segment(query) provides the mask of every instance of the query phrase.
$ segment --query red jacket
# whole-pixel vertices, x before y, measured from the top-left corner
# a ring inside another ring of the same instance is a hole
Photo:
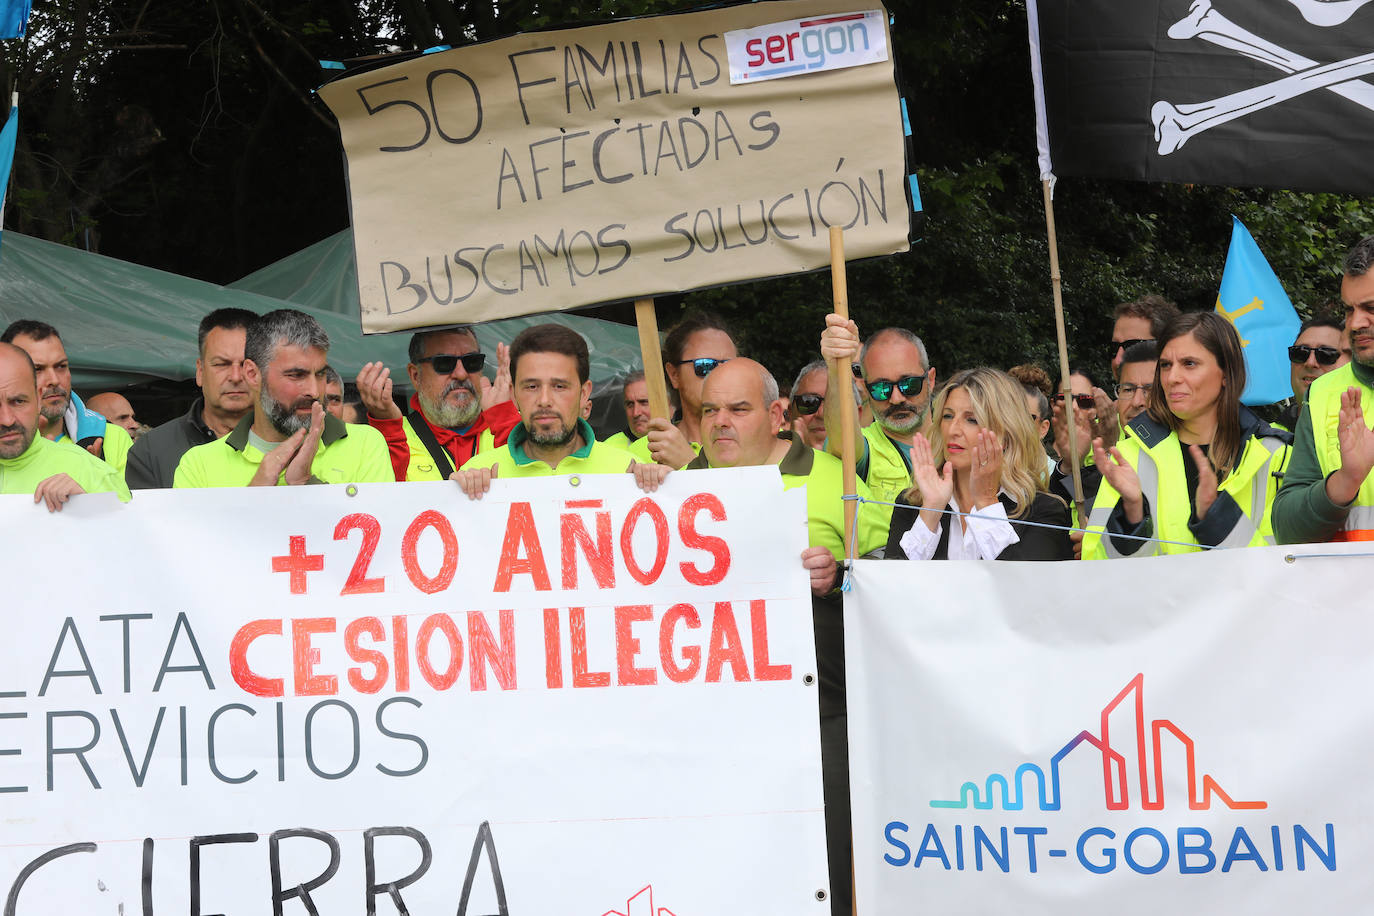
[[[409,403],[411,410],[420,416],[433,432],[437,442],[450,454],[455,469],[459,468],[474,455],[481,433],[491,428],[497,446],[504,446],[510,431],[521,419],[513,401],[506,401],[484,410],[467,430],[461,433],[430,423],[423,415],[417,395],[413,395]],[[383,419],[368,414],[368,423],[383,434],[387,442],[396,481],[405,481],[410,460],[410,450],[404,430],[403,419]]]

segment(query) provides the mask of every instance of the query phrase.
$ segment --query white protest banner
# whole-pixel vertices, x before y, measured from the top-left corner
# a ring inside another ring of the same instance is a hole
[[[1085,563],[859,562],[845,608],[857,910],[863,916],[915,913],[1287,913],[1368,911],[1374,883],[1366,863],[1374,853],[1374,799],[1363,794],[1374,746],[1373,625],[1367,612],[1367,547],[1351,544],[1233,550],[1160,558]]]
[[[337,79],[318,91],[339,121],[347,162],[363,328],[368,333],[517,316],[821,269],[829,265],[828,226],[844,227],[846,253],[851,260],[907,251],[911,219],[903,126],[885,10],[862,0],[768,0],[699,11],[531,33],[430,54]],[[741,30],[751,35],[728,49],[724,35]]]
[[[8,914],[90,913],[379,914],[776,914],[828,913],[814,654],[807,577],[798,558],[807,541],[801,492],[784,494],[776,470],[678,472],[652,497],[637,490],[628,474],[500,482],[478,503],[446,483],[196,491],[139,491],[127,506],[105,496],[78,497],[53,516],[26,497],[0,497],[8,635],[0,649],[0,789],[5,802],[0,877]]]

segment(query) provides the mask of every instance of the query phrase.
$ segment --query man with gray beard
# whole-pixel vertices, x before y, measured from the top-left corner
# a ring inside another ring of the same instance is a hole
[[[417,332],[410,340],[407,372],[415,392],[405,413],[395,404],[390,370],[379,362],[365,364],[359,372],[357,386],[368,416],[368,423],[384,435],[396,481],[445,480],[473,456],[502,447],[520,418],[513,401],[507,347],[498,343],[495,383],[480,374],[486,361],[471,326]]]
[[[283,309],[265,314],[248,325],[244,349],[244,374],[254,407],[225,438],[189,449],[180,459],[174,477],[173,487],[274,486],[281,484],[391,482],[393,478],[383,435],[367,426],[349,426],[324,410],[329,337],[315,319],[297,310]]]

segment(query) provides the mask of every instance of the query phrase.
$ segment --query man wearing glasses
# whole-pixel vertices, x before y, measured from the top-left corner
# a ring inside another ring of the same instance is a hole
[[[1113,379],[1119,380],[1125,350],[1133,345],[1157,340],[1168,321],[1179,314],[1178,307],[1161,296],[1150,294],[1134,301],[1119,304],[1115,309],[1110,362]]]
[[[394,401],[390,370],[379,362],[365,364],[358,374],[357,385],[368,415],[368,422],[386,437],[396,481],[445,480],[475,454],[504,446],[510,431],[520,420],[513,402],[506,346],[498,343],[496,380],[493,384],[480,374],[486,361],[470,325],[419,332],[411,337],[407,370],[414,393],[404,414]]]
[[[900,328],[886,328],[875,333],[861,346],[857,324],[832,313],[821,338],[821,354],[828,360],[839,360],[842,366],[854,366],[854,376],[862,382],[864,403],[870,407],[874,422],[855,431],[856,473],[867,485],[876,501],[894,504],[898,495],[911,485],[911,445],[925,422],[936,375],[922,342],[913,332]],[[840,455],[839,414],[825,416],[828,433],[826,448],[831,454]],[[829,374],[827,397],[851,384],[849,378],[837,378],[833,371]],[[892,506],[886,506],[885,515],[890,518]]]
[[[1314,317],[1303,322],[1293,346],[1287,348],[1291,366],[1291,380],[1294,397],[1289,406],[1280,414],[1277,422],[1289,431],[1295,430],[1300,411],[1308,390],[1315,379],[1350,362],[1351,349],[1341,321],[1328,317]]]

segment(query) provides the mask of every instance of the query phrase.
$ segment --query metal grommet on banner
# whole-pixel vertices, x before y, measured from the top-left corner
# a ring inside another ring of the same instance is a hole
[[[571,486],[575,487],[580,486],[581,480],[580,476],[574,475],[569,478],[569,482]]]
[[[809,673],[803,676],[802,680],[805,686],[812,686],[815,682],[815,676]]]
[[[349,484],[346,488],[346,495],[350,497],[354,497],[358,495],[358,490],[357,486],[353,484]]]
[[[817,889],[815,896],[817,901],[825,901],[828,895],[825,889]]]
[[[1296,557],[1291,554],[1286,554],[1284,558],[1285,563],[1292,564],[1296,561]]]

